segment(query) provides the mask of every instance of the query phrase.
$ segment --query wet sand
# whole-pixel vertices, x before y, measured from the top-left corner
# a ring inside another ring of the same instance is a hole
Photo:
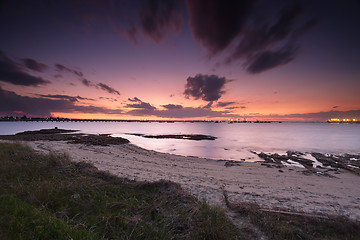
[[[258,162],[257,163],[222,161],[192,157],[187,157],[157,152],[143,149],[132,144],[127,144],[103,146],[99,145],[69,144],[65,141],[31,141],[26,143],[37,151],[44,152],[67,153],[74,162],[84,161],[92,164],[100,170],[107,171],[118,176],[143,181],[154,181],[164,179],[180,183],[182,187],[198,198],[204,199],[210,203],[224,206],[223,191],[227,191],[230,201],[246,201],[255,202],[264,208],[273,208],[278,207],[304,211],[308,213],[316,212],[341,215],[360,220],[360,177],[355,174],[344,169],[339,170],[329,176],[320,174],[304,174],[304,169],[296,166],[291,166],[280,168],[267,166]]]

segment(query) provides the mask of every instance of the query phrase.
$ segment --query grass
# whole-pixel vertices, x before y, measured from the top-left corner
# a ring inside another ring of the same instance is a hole
[[[71,162],[67,155],[43,154],[36,153],[28,147],[20,144],[0,143],[0,239],[244,239],[239,231],[226,216],[222,209],[210,206],[185,193],[178,184],[164,181],[151,183],[141,182],[136,182],[121,178],[99,171],[90,164]]]
[[[163,239],[255,239],[262,235],[269,239],[360,239],[360,223],[340,216],[320,215],[309,216],[300,212],[264,211],[255,203],[236,203],[230,202],[224,193],[225,201],[230,211],[238,213],[239,219],[248,221],[254,228],[241,226],[237,228],[227,216],[222,208],[210,206],[206,203],[198,200],[183,191],[179,184],[166,181],[152,182],[137,182],[115,176],[98,170],[90,164],[72,162],[66,154],[42,154],[36,153],[28,147],[20,144],[8,143],[0,143],[0,239]]]
[[[251,223],[259,229],[270,239],[292,239],[301,240],[306,239],[311,240],[315,239],[332,240],[356,240],[360,239],[360,223],[342,216],[338,216],[322,214],[307,214],[302,212],[290,211],[286,209],[261,209],[258,204],[249,202],[239,202],[235,203],[228,200],[226,192],[224,193],[225,201],[228,208],[242,216],[247,218]]]

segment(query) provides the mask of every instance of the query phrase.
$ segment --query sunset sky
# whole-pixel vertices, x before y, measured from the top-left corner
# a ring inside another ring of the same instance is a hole
[[[5,0],[0,2],[0,116],[47,116],[77,118],[114,119],[171,119],[175,120],[196,119],[229,119],[309,121],[323,121],[333,117],[342,118],[360,118],[360,0],[306,0],[300,1],[278,0],[248,0],[220,1],[202,0],[174,1],[170,0],[118,1],[83,0],[53,1],[44,0],[34,1]]]

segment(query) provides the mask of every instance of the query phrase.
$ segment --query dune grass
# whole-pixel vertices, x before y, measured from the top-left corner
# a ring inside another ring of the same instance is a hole
[[[210,206],[185,193],[178,184],[165,181],[151,183],[130,181],[99,171],[90,164],[71,162],[67,155],[43,154],[38,154],[28,147],[20,144],[0,143],[0,239],[242,239],[241,234],[224,213],[222,209]]]
[[[360,224],[358,221],[352,220],[343,216],[339,216],[326,214],[309,214],[298,211],[291,211],[288,209],[263,209],[257,204],[253,202],[229,202],[226,192],[224,192],[224,196],[227,207],[241,216],[247,218],[249,222],[250,222],[259,229],[270,239],[275,239],[314,240],[356,240],[360,239]]]

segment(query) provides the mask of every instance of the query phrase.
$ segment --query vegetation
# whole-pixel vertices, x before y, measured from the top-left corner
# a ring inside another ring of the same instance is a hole
[[[243,217],[244,217],[260,230],[270,239],[309,239],[344,240],[353,240],[360,239],[360,223],[342,216],[338,216],[323,214],[309,214],[302,212],[290,211],[287,209],[261,209],[258,204],[249,202],[235,203],[229,201],[226,193],[224,193],[225,201],[229,209],[233,210]]]
[[[223,209],[211,206],[198,200],[184,192],[178,184],[166,181],[161,181],[152,183],[144,182],[137,182],[115,176],[98,170],[90,164],[72,162],[66,154],[42,154],[36,153],[28,147],[20,144],[0,143],[0,239],[256,239],[264,235],[266,239],[360,239],[360,223],[345,218],[326,215],[310,215],[297,212],[285,212],[281,210],[262,211],[256,203],[232,203],[224,196],[229,210],[236,214],[239,219],[230,221]],[[237,223],[237,228],[233,223]]]
[[[141,182],[136,182],[121,178],[99,171],[90,164],[71,162],[68,156],[51,154],[45,155],[36,153],[31,149],[23,145],[6,143],[0,143],[0,239],[241,239],[239,231],[226,216],[222,209],[212,207],[185,193],[178,184],[164,181],[151,183]]]

